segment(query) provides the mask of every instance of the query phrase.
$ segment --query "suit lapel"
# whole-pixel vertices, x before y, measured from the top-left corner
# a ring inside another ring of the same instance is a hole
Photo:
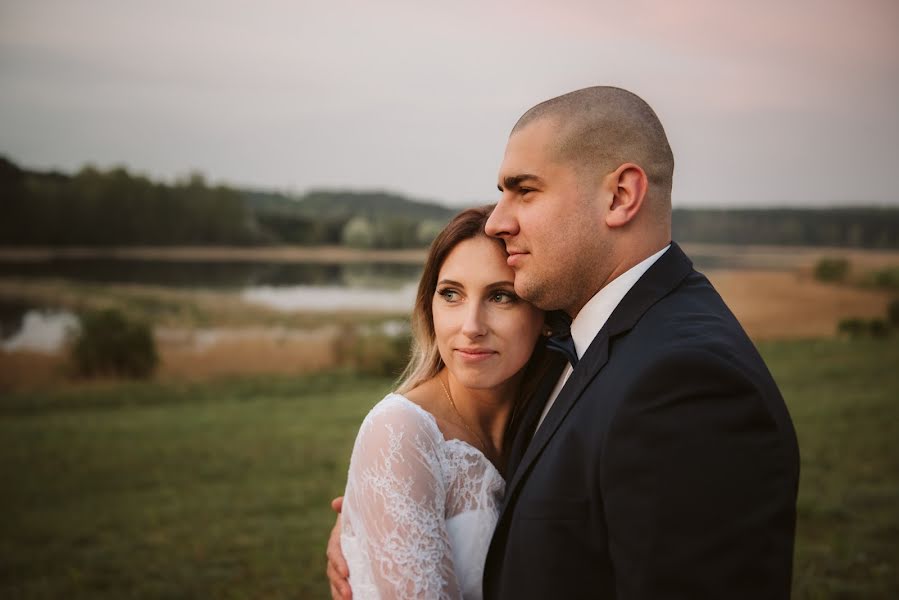
[[[526,439],[522,442],[527,444],[524,454],[513,474],[512,479],[506,490],[506,498],[512,498],[529,467],[552,437],[589,382],[595,377],[608,360],[608,336],[602,331],[594,340],[569,377],[542,423],[528,445]],[[543,406],[541,406],[536,416],[541,415]],[[530,433],[522,430],[523,435]]]
[[[546,360],[556,360],[557,364],[548,370],[540,384],[538,390],[530,400],[527,405],[513,441],[506,468],[507,477],[514,474],[534,433],[538,421],[548,399],[559,377],[567,364],[564,359],[547,356]]]
[[[522,457],[517,466],[510,463],[511,480],[506,489],[503,515],[509,500],[514,497],[531,465],[551,439],[589,384],[599,373],[608,361],[610,340],[630,330],[647,310],[681,283],[692,271],[692,263],[675,242],[636,283],[618,305],[576,366],[547,415],[529,444],[526,437],[530,432],[526,429],[522,429],[516,439],[516,446],[527,444]],[[538,404],[537,417],[542,412],[545,401],[532,404]],[[551,385],[546,395],[555,387]],[[554,384],[558,377],[554,377],[551,382]]]

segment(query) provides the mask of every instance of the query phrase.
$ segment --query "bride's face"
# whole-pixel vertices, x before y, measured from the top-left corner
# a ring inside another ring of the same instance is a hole
[[[432,302],[435,333],[440,355],[453,377],[464,386],[475,389],[490,389],[505,383],[522,369],[528,360],[543,326],[544,316],[542,311],[516,296],[513,283],[514,273],[506,261],[507,255],[496,241],[482,235],[459,243],[446,258],[439,272],[437,286]]]

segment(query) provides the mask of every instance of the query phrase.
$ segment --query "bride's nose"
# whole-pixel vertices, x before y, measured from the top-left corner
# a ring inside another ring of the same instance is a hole
[[[484,308],[477,302],[470,302],[465,308],[464,320],[462,324],[462,334],[471,339],[483,336],[487,333],[486,316]]]

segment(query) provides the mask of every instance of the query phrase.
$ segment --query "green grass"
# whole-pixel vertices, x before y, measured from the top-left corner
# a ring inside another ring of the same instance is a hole
[[[323,550],[333,517],[327,504],[342,489],[352,441],[363,414],[390,388],[390,380],[340,374],[298,378],[266,377],[198,384],[129,383],[84,387],[63,391],[8,395],[0,400],[0,532],[0,598],[327,598]],[[802,466],[794,598],[899,598],[899,454],[894,450],[899,433],[899,339],[772,343],[760,347],[789,403],[800,439]]]
[[[366,411],[391,385],[387,380],[340,375],[298,379],[270,378],[185,386],[132,384],[66,393],[14,396],[3,400],[0,416],[0,475],[2,479],[0,562],[0,598],[275,598],[324,597],[324,543],[333,520],[328,500],[341,493],[354,434]]]
[[[761,349],[789,405],[797,431],[802,456],[796,558],[794,566],[794,597],[802,599],[831,598],[899,598],[899,450],[899,338],[890,339],[766,344]]]

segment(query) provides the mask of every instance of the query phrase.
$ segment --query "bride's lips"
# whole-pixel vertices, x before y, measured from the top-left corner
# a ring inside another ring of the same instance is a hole
[[[477,363],[489,359],[497,353],[492,350],[481,348],[456,348],[455,351],[464,362]]]

